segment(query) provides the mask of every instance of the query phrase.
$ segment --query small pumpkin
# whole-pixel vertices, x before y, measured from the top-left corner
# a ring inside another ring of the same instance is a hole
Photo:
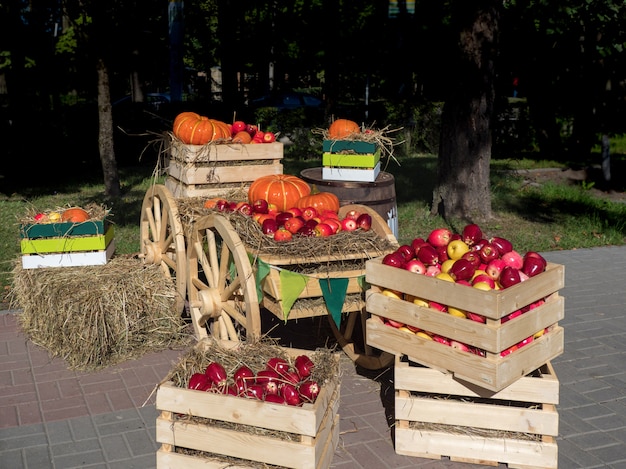
[[[340,202],[338,198],[335,194],[328,192],[321,192],[313,190],[308,196],[304,196],[296,203],[296,207],[302,209],[309,207],[315,207],[320,214],[325,210],[329,210],[334,212],[338,212],[340,207]]]
[[[361,129],[357,123],[351,120],[347,119],[336,119],[330,126],[328,130],[328,135],[330,139],[337,140],[342,139],[351,135],[360,133]]]
[[[299,199],[310,194],[311,189],[307,182],[296,176],[284,174],[270,175],[262,176],[253,181],[248,191],[248,199],[251,204],[260,199],[266,200],[270,204],[274,204],[280,212],[296,206]]]
[[[202,145],[213,141],[231,138],[230,126],[224,122],[206,117],[193,112],[182,112],[175,118],[173,126],[173,134],[185,144]]]
[[[61,222],[81,223],[86,221],[90,219],[88,212],[81,208],[77,207],[72,207],[74,208],[69,208],[63,211],[61,215]]]
[[[251,135],[246,131],[238,131],[233,137],[233,143],[236,143],[247,144],[251,143],[252,139]]]

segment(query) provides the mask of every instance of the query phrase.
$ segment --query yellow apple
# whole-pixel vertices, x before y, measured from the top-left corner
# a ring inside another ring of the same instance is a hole
[[[450,282],[455,283],[455,281],[448,273],[442,272],[435,276],[435,278],[446,281]]]
[[[427,333],[423,331],[418,331],[420,332],[416,332],[415,335],[424,339],[429,340],[433,340],[432,336]]]
[[[441,272],[445,273],[449,273],[448,272],[455,261],[454,259],[447,259],[442,263],[440,268]]]
[[[383,295],[386,296],[397,299],[402,300],[403,298],[403,293],[395,290],[388,289],[384,289],[382,292]]]
[[[61,221],[61,214],[57,212],[50,212],[48,215],[48,221],[52,223],[56,223]]]
[[[470,250],[469,245],[460,239],[456,239],[449,242],[447,248],[448,257],[455,260],[461,258],[464,254]]]
[[[453,316],[462,318],[466,318],[467,316],[466,312],[463,310],[449,306],[448,307],[448,313]]]

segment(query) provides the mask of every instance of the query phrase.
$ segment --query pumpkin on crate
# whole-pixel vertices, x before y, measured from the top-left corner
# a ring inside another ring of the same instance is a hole
[[[64,222],[77,223],[81,223],[86,221],[90,219],[90,215],[83,209],[79,207],[74,207],[66,209],[62,212],[61,217],[61,221]]]
[[[311,189],[307,182],[296,176],[284,174],[275,174],[260,177],[253,181],[248,191],[248,199],[251,204],[260,199],[266,200],[270,204],[274,204],[280,212],[296,206],[296,204],[301,198],[310,194]]]
[[[339,140],[347,137],[353,134],[358,134],[361,130],[358,124],[352,120],[346,119],[336,119],[330,126],[328,130],[328,137],[333,140]]]
[[[315,186],[310,194],[299,199],[295,207],[302,209],[309,207],[313,207],[320,213],[326,210],[329,210],[335,212],[339,212],[340,204],[339,198],[335,194],[328,192],[323,192],[317,191]]]
[[[196,145],[203,145],[218,140],[229,139],[231,136],[230,126],[224,122],[206,117],[193,112],[182,112],[175,118],[173,126],[173,134],[185,144]]]

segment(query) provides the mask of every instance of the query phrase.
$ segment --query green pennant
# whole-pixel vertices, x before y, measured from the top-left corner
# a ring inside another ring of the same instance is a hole
[[[289,313],[293,305],[306,286],[308,280],[306,276],[284,269],[279,272],[282,301],[281,303],[285,322],[287,321]]]
[[[347,290],[349,281],[349,278],[330,278],[326,279],[319,279],[319,283],[327,307],[337,327],[340,328],[341,316]]]
[[[364,275],[360,275],[357,280],[358,284],[364,292],[370,288],[370,284],[366,281],[366,276]]]
[[[256,267],[255,280],[258,300],[260,304],[263,297],[263,290],[261,284],[263,280],[269,273],[271,268],[269,264],[257,257],[256,258],[249,253],[248,255],[251,265],[255,266],[256,262]]]

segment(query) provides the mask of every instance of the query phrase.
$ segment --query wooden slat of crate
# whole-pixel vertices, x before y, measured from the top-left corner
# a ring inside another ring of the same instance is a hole
[[[283,158],[284,148],[283,144],[279,142],[275,142],[267,144],[224,144],[188,145],[184,144],[177,139],[173,139],[170,150],[171,159],[174,159],[186,163],[223,162],[258,160],[279,160]]]
[[[105,235],[83,236],[69,236],[49,238],[25,238],[21,240],[20,245],[22,254],[46,254],[57,253],[80,252],[105,250],[108,245],[114,237],[114,227],[110,225]]]
[[[501,391],[490,396],[455,381],[452,375],[421,367],[412,366],[397,355],[394,370],[394,385],[396,390],[395,409],[395,444],[397,454],[436,459],[446,456],[455,461],[494,465],[507,462],[509,468],[556,468],[558,463],[558,450],[555,438],[558,434],[558,414],[554,405],[558,402],[558,381],[550,362],[540,367],[541,376],[525,376]],[[538,435],[535,440],[522,438],[522,434]],[[527,406],[512,406],[510,401],[525,402]],[[411,428],[411,422],[420,423],[420,428]],[[411,391],[426,394],[411,394]],[[480,434],[471,430],[482,430]],[[476,397],[481,397],[476,401],[471,400]]]
[[[164,184],[170,191],[175,198],[182,198],[205,197],[209,198],[216,197],[220,197],[227,192],[234,191],[248,190],[250,184],[245,182],[241,183],[237,183],[205,185],[187,185],[171,177],[167,177]]]
[[[325,305],[313,307],[306,305],[298,300],[297,300],[289,311],[288,320],[314,317],[319,316],[324,316],[328,315],[328,311]],[[281,320],[284,320],[284,315],[282,307],[282,301],[278,301],[272,298],[264,297],[262,301],[262,306]],[[358,301],[356,302],[344,302],[342,309],[342,313],[361,311],[365,308],[365,301]]]
[[[514,320],[502,323],[498,320],[488,320],[485,324],[465,318],[457,317],[429,308],[419,306],[409,301],[399,300],[382,294],[380,287],[372,286],[367,293],[368,311],[379,316],[413,326],[478,348],[493,353],[498,354],[511,346],[544,329],[556,323],[564,318],[564,298],[557,293],[551,294],[543,305],[528,311]],[[471,291],[472,287],[460,286]]]
[[[252,165],[241,164],[221,166],[211,164],[199,166],[192,164],[180,162],[172,159],[169,164],[168,173],[171,177],[183,184],[190,185],[201,185],[253,181],[257,178],[262,176],[279,174],[283,174],[283,166],[278,159],[272,161],[272,164],[260,164]]]
[[[109,262],[115,251],[115,239],[112,239],[105,250],[86,252],[73,252],[50,254],[29,254],[21,256],[22,264],[22,268],[27,269],[46,268],[69,267],[78,267],[98,265],[104,265]]]
[[[562,354],[564,345],[564,329],[557,325],[551,326],[550,331],[527,345],[504,357],[489,355],[483,357],[426,339],[411,333],[385,325],[378,316],[373,315],[366,321],[366,336],[368,345],[396,355],[406,354],[410,359],[429,367],[452,372],[455,377],[493,391],[500,391],[548,361]]]
[[[430,277],[409,272],[405,270],[382,264],[382,257],[368,261],[366,267],[367,282],[374,285],[395,290],[418,297],[481,314],[492,319],[500,319],[508,314],[537,300],[545,297],[563,288],[564,284],[564,266],[549,262],[546,271],[523,282],[503,290],[497,290],[485,291]]]

